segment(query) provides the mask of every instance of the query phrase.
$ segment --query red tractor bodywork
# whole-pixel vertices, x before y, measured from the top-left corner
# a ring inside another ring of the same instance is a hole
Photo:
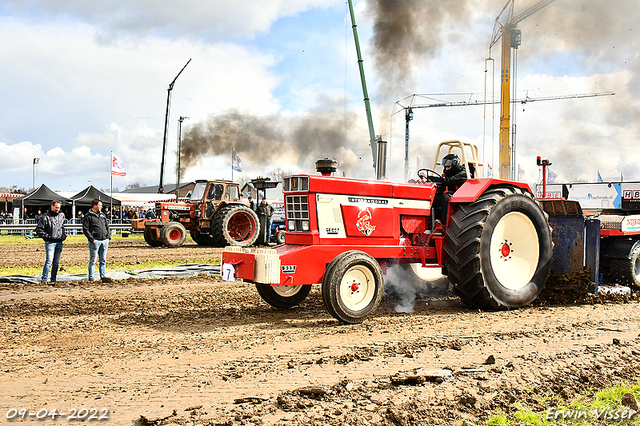
[[[307,175],[298,175],[285,178],[285,212],[287,220],[287,229],[285,233],[285,244],[275,248],[280,262],[279,279],[263,284],[278,285],[297,285],[322,283],[327,266],[339,254],[353,249],[367,253],[377,260],[384,272],[390,265],[402,263],[420,263],[424,266],[442,267],[443,263],[444,234],[431,233],[431,203],[437,189],[434,183],[412,184]],[[510,182],[494,179],[470,179],[451,197],[448,218],[454,213],[456,204],[473,202],[491,186],[515,185],[530,193],[528,184]],[[221,262],[235,265],[235,276],[248,281],[254,281],[255,253],[225,251]],[[331,214],[339,216],[344,226],[340,228],[323,226],[322,209],[317,206],[332,203]],[[301,221],[308,221],[308,230],[296,229]],[[341,196],[343,200],[331,200]],[[303,196],[302,202],[295,202]],[[297,182],[294,190],[292,182]]]

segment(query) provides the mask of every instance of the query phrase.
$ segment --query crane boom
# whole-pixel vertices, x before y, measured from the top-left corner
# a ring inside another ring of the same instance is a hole
[[[450,94],[441,93],[432,95],[421,95],[415,94],[396,102],[392,116],[404,110],[405,114],[405,180],[408,180],[409,170],[409,124],[413,119],[413,109],[424,108],[463,106],[472,106],[496,104],[501,101],[478,101],[472,99],[473,93],[463,93],[469,95],[469,100],[465,101],[443,102],[438,102],[426,104],[415,104],[414,102],[416,97],[425,97],[434,99],[429,96],[446,95]],[[540,97],[529,97],[528,92],[524,98],[509,100],[513,104],[518,103],[525,104],[530,102],[558,100],[586,98],[605,96],[613,96],[616,92],[597,92],[595,93],[590,93],[567,95]],[[405,106],[401,103],[409,98],[410,100]],[[456,95],[461,95],[462,93],[456,93]]]
[[[396,102],[397,108],[393,111],[393,115],[401,110],[421,108],[447,107],[458,106],[473,106],[497,104],[501,101],[482,101],[470,99],[466,101],[436,102],[423,104],[414,104],[413,102],[416,97],[421,96],[431,96],[414,94],[404,99],[412,98],[412,99],[407,105],[403,105],[400,100]],[[510,100],[511,104],[519,103],[524,105],[530,102],[574,99],[607,96],[611,96],[615,95],[615,92],[594,92],[596,93],[591,93],[564,95],[541,97],[530,97],[527,93],[524,98]]]
[[[499,177],[506,180],[510,179],[511,161],[511,156],[509,139],[510,123],[510,107],[511,63],[511,48],[517,48],[520,44],[521,38],[520,31],[516,29],[517,24],[521,21],[555,1],[556,0],[541,0],[515,17],[513,15],[513,11],[515,0],[508,0],[501,12],[496,19],[489,50],[501,39],[501,74],[500,113],[499,148]],[[508,9],[508,13],[504,23],[500,22],[501,15]]]

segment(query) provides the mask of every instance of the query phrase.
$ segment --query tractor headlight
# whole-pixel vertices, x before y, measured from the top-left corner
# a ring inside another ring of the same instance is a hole
[[[309,231],[309,221],[303,221],[301,222],[302,228],[302,230],[305,231]]]
[[[295,222],[293,221],[288,221],[287,223],[287,227],[289,231],[295,231]]]

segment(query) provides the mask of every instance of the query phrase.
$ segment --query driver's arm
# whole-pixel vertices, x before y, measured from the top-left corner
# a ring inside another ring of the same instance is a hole
[[[446,185],[457,186],[461,186],[467,179],[466,171],[463,169],[454,175],[450,177],[444,177],[444,182]]]

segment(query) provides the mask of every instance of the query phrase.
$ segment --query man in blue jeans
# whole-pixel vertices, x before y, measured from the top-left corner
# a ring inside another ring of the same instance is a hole
[[[88,277],[89,281],[94,281],[96,256],[99,260],[99,271],[100,279],[104,282],[112,282],[113,280],[106,276],[106,258],[110,237],[109,222],[106,216],[102,210],[102,202],[97,199],[93,199],[91,208],[84,217],[82,222],[83,226],[83,234],[87,237],[90,253],[88,269]]]
[[[57,275],[60,257],[63,247],[63,242],[66,238],[65,222],[66,222],[64,213],[60,212],[61,205],[61,201],[57,200],[52,200],[49,211],[40,216],[35,231],[38,236],[44,240],[45,246],[46,258],[41,278],[41,284],[47,284],[50,269],[51,271],[51,280],[50,282],[53,286],[57,280]]]

